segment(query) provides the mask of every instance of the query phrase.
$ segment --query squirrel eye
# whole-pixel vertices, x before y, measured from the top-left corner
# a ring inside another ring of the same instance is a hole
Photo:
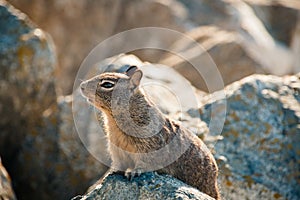
[[[110,82],[103,82],[103,84],[102,82],[100,86],[104,88],[109,89],[115,86],[114,85],[114,84]]]

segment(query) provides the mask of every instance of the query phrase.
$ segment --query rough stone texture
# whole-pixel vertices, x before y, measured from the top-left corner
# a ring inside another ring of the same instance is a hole
[[[58,105],[55,89],[55,78],[54,74],[56,59],[52,41],[48,34],[37,28],[25,15],[3,1],[0,1],[0,105],[0,152],[3,162],[11,176],[16,194],[19,199],[65,199],[74,196],[77,192],[86,190],[93,180],[99,178],[104,173],[106,168],[100,163],[91,157],[81,144],[76,133],[72,119],[71,104],[63,99]]]
[[[1,162],[1,157],[0,160],[0,199],[3,200],[16,200],[15,195],[11,185],[11,181],[9,176],[7,172]]]
[[[183,23],[186,15],[186,10],[182,5],[174,0],[165,0],[161,1],[155,0],[128,0],[74,1],[48,0],[8,0],[14,5],[26,13],[42,28],[51,34],[57,47],[58,57],[60,68],[57,69],[59,94],[71,94],[73,83],[80,64],[90,51],[99,43],[112,35],[128,29],[147,26],[171,28],[175,30],[184,31],[185,27]],[[150,61],[154,61],[161,52],[148,50],[135,52],[141,57],[146,58]],[[165,37],[155,37],[150,41],[158,41],[162,43],[168,43],[172,42],[171,38]],[[136,40],[145,40],[144,35]],[[147,35],[148,39],[154,36]]]
[[[146,199],[153,200],[159,200],[164,199],[168,200],[175,199],[182,200],[186,199],[203,200],[212,200],[214,199],[205,194],[200,192],[197,190],[170,176],[166,175],[159,175],[156,173],[145,173],[138,177],[134,178],[132,181],[128,181],[124,176],[115,174],[107,176],[102,184],[98,185],[94,190],[87,194],[83,196],[78,196],[72,199],[74,200],[97,199],[133,199],[142,200]]]
[[[214,147],[219,164],[221,181],[220,185],[223,190],[223,196],[227,199],[256,199],[275,198],[300,199],[300,175],[299,171],[300,167],[300,148],[299,144],[300,140],[300,74],[293,76],[282,77],[259,75],[253,75],[226,87],[225,91],[226,95],[226,99],[218,99],[215,93],[200,110],[202,120],[209,124],[211,114],[216,118],[225,117],[220,114],[225,108],[222,103],[226,103],[227,107],[226,119],[222,134],[223,139],[216,143]],[[212,104],[217,107],[213,113],[211,113]],[[211,130],[212,135],[216,134]]]

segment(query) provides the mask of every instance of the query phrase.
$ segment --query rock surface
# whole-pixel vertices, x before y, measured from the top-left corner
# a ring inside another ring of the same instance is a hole
[[[47,181],[46,174],[41,173],[48,168],[45,165],[51,157],[51,153],[45,152],[48,148],[51,151],[54,147],[53,143],[43,141],[53,141],[53,131],[55,131],[55,126],[50,122],[55,116],[52,111],[58,108],[53,103],[56,99],[54,80],[54,67],[56,62],[54,48],[51,39],[46,33],[39,29],[22,13],[16,10],[4,1],[0,1],[0,59],[0,77],[1,82],[0,99],[0,108],[1,112],[0,123],[0,151],[3,161],[9,172],[12,178],[17,196],[21,192],[25,190],[27,194],[31,193],[37,189],[41,189]],[[40,180],[43,180],[44,184],[41,184]]]
[[[1,162],[1,157],[0,160],[0,199],[3,200],[14,200],[16,199],[11,185],[11,181],[9,176],[7,172]]]
[[[48,35],[33,25],[26,16],[4,2],[0,0],[0,39],[0,88],[0,103],[1,101],[0,111],[2,116],[0,120],[1,133],[0,138],[0,144],[1,152],[5,149],[6,154],[14,154],[12,148],[5,148],[6,146],[14,146],[14,143],[21,141],[20,137],[15,137],[16,131],[16,127],[25,127],[23,120],[33,113],[38,113],[49,108],[52,102],[55,98],[55,91],[54,80],[49,78],[54,76],[53,73],[56,60],[52,42]],[[32,119],[28,119],[28,123],[35,123],[35,115]],[[28,104],[33,105],[28,108]],[[22,128],[18,131],[23,132]]]
[[[28,17],[14,8],[4,1],[0,1],[0,108],[0,154],[11,177],[16,194],[19,199],[64,199],[72,197],[79,191],[85,191],[92,181],[100,177],[105,172],[106,168],[89,154],[81,144],[73,123],[71,105],[67,100],[63,99],[58,104],[55,88],[55,78],[54,74],[56,62],[55,50],[50,36],[31,22]]]
[[[300,179],[299,168],[300,170],[300,149],[299,145],[300,139],[300,74],[294,76],[282,77],[259,75],[254,75],[232,84],[225,88],[226,99],[218,99],[217,94],[213,94],[211,100],[210,98],[200,110],[202,120],[209,124],[211,115],[220,118],[225,117],[220,114],[222,110],[226,109],[226,121],[221,134],[222,139],[216,143],[214,147],[219,163],[221,181],[224,197],[230,199],[263,199],[267,198],[300,199],[299,183]],[[211,106],[215,106],[220,109],[217,109],[211,114]],[[227,104],[227,108],[225,108],[223,103]],[[217,134],[211,130],[212,135]]]
[[[186,199],[201,200],[214,200],[209,196],[197,190],[170,176],[166,175],[159,175],[156,173],[145,173],[138,177],[134,178],[132,181],[128,181],[124,176],[115,174],[107,176],[102,184],[96,186],[94,190],[83,196],[78,196],[72,199],[74,200],[99,199],[133,199],[142,200],[146,199],[153,200],[159,200],[164,199],[168,200],[175,199],[182,200]]]

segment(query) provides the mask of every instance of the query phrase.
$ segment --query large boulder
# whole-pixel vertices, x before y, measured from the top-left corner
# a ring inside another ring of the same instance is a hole
[[[213,200],[213,198],[182,182],[168,175],[159,175],[156,173],[145,173],[140,176],[135,178],[131,181],[130,181],[122,175],[113,174],[106,177],[102,183],[96,186],[94,190],[83,196],[78,196],[72,199],[74,200],[99,199],[120,199],[155,200],[168,199],[166,200],[177,199],[208,200]]]
[[[9,0],[12,4],[26,13],[40,26],[51,34],[57,47],[58,57],[60,68],[57,69],[59,94],[67,95],[71,93],[74,80],[78,69],[82,61],[92,49],[97,44],[114,34],[133,28],[149,26],[154,27],[163,27],[183,31],[186,29],[184,23],[186,15],[186,10],[181,4],[174,0],[163,0],[165,1],[149,0],[136,1],[128,0],[117,0],[113,1],[109,0],[93,1],[72,1],[50,0]],[[162,52],[148,50],[135,52],[141,57],[153,62]],[[151,41],[156,41],[162,43],[171,43],[172,39],[165,35],[152,35],[146,37]],[[141,36],[130,42],[140,42],[145,41],[145,37]],[[124,39],[120,45],[124,45]]]
[[[53,141],[53,131],[55,131],[55,126],[51,121],[55,116],[52,111],[58,108],[53,104],[56,100],[54,72],[54,68],[56,60],[53,44],[48,34],[39,29],[22,13],[15,9],[4,1],[0,1],[0,72],[1,87],[0,94],[0,108],[1,112],[0,123],[1,130],[0,139],[0,153],[4,163],[12,178],[17,196],[24,192],[28,195],[43,186],[45,186],[47,174],[42,175],[44,171],[51,170],[43,164],[52,156],[44,150],[51,150],[56,146],[49,142],[41,143],[43,141]],[[48,139],[41,139],[42,135]],[[39,160],[41,155],[44,161]],[[38,182],[42,179],[44,183]]]
[[[56,79],[54,75],[56,63],[56,55],[53,43],[49,35],[31,22],[26,15],[15,9],[5,1],[0,1],[0,88],[0,154],[12,180],[17,197],[27,199],[64,199],[72,197],[77,193],[85,191],[90,184],[104,173],[106,168],[89,154],[80,141],[73,123],[71,105],[69,99],[61,99],[58,103],[55,89]]]
[[[282,77],[259,75],[254,75],[232,84],[225,88],[226,98],[219,98],[217,93],[212,95],[200,110],[202,120],[209,124],[211,116],[222,119],[224,116],[224,109],[226,109],[226,120],[221,135],[221,140],[216,143],[214,147],[218,160],[220,171],[221,188],[226,199],[265,199],[269,198],[282,199],[300,199],[299,183],[300,177],[299,171],[300,167],[300,148],[299,144],[300,140],[300,96],[300,74],[292,76]],[[211,130],[211,135],[219,134]],[[218,109],[212,110],[212,106]]]
[[[0,111],[1,115],[0,124],[1,129],[0,148],[2,153],[5,149],[5,154],[12,155],[17,151],[12,143],[17,143],[23,141],[24,129],[28,123],[34,124],[37,118],[41,116],[43,111],[49,108],[56,98],[55,87],[55,81],[52,77],[54,76],[54,67],[56,62],[54,48],[52,41],[48,34],[39,29],[23,14],[15,9],[4,1],[0,1],[0,66],[0,78],[1,82],[0,99],[1,104]]]
[[[14,191],[13,191],[10,178],[7,172],[1,162],[1,157],[0,159],[0,199],[5,200],[13,200],[17,199],[15,197]]]

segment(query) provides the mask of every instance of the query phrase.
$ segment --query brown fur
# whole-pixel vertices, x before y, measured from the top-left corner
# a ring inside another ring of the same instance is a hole
[[[143,73],[135,67],[130,67],[126,74],[116,73],[104,73],[82,83],[81,88],[82,93],[95,107],[104,112],[104,117],[106,130],[109,141],[108,150],[112,159],[112,170],[118,170],[125,171],[127,175],[133,175],[146,171],[156,170],[161,173],[167,173],[183,181],[216,199],[221,199],[217,187],[217,179],[218,169],[215,161],[212,155],[203,142],[197,137],[186,129],[182,127],[162,114],[152,102],[148,98],[139,87],[139,83]],[[168,159],[175,162],[170,163],[166,166],[161,165]]]

